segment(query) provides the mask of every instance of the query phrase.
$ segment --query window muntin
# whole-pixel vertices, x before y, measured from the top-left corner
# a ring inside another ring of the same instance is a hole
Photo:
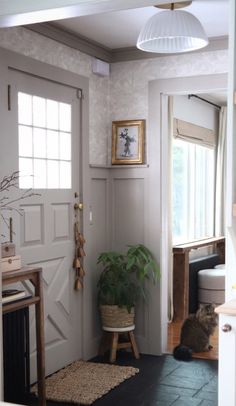
[[[19,188],[56,189],[71,189],[71,105],[53,100],[44,98],[21,92],[18,92],[18,132],[19,154],[19,169],[20,173]]]

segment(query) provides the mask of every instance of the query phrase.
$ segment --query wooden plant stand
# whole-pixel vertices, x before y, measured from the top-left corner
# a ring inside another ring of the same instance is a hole
[[[134,331],[135,327],[134,325],[128,327],[120,328],[103,327],[103,335],[99,351],[99,355],[103,355],[110,348],[110,362],[113,363],[116,361],[116,354],[118,349],[122,349],[131,348],[134,356],[137,360],[140,357],[133,331]],[[126,333],[128,336],[128,341],[119,342],[119,338],[122,334],[123,337]]]

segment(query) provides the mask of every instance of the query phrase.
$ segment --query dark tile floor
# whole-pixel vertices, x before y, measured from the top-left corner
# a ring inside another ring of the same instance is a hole
[[[131,354],[127,352],[121,351],[118,355],[118,359],[116,364],[133,366],[139,369],[139,373],[119,385],[93,404],[95,406],[176,406],[217,406],[217,375],[218,365],[217,361],[212,361],[196,359],[188,363],[175,360],[171,355],[156,356],[142,355],[139,360],[135,360]],[[61,403],[47,402],[47,406],[67,406]],[[93,361],[102,362],[108,362],[108,359],[96,357]],[[33,401],[31,405],[37,405]]]
[[[118,388],[114,389],[105,396],[94,403],[94,406],[106,406],[110,405],[119,406],[168,406],[172,405],[177,406],[217,406],[217,387],[218,361],[194,360],[188,363],[175,360],[171,355],[165,355],[160,357],[145,355],[141,355],[140,360],[134,360],[131,354],[123,352],[119,352],[117,364],[122,365],[130,365],[139,368],[139,374],[122,383]],[[96,357],[96,361],[103,362],[103,360]]]

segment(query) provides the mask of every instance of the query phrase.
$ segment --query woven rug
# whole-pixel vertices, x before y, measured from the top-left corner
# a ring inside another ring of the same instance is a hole
[[[76,361],[46,379],[46,398],[53,401],[77,404],[88,405],[92,404],[96,400],[100,398],[105,394],[125,380],[135,375],[139,370],[135,368],[131,367],[97,363],[81,361]],[[37,385],[34,385],[31,391],[37,395]]]

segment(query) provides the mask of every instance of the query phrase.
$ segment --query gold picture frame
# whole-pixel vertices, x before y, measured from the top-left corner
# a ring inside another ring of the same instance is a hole
[[[112,164],[116,165],[143,164],[144,162],[144,153],[145,131],[145,120],[128,120],[124,121],[112,121]]]

